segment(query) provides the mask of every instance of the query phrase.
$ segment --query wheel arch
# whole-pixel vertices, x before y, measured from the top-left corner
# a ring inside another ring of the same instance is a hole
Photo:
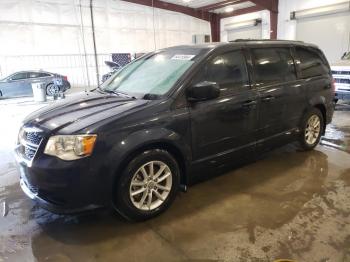
[[[322,135],[326,134],[325,133],[326,127],[327,123],[326,125],[327,119],[326,108],[324,104],[318,104],[314,105],[314,108],[317,108],[322,113],[323,119],[323,128]]]
[[[327,115],[326,98],[323,96],[316,96],[318,97],[313,97],[313,98],[309,100],[309,107],[307,107],[303,115],[307,114],[308,111],[313,108],[317,108],[322,113],[323,119],[323,127],[322,136],[323,134],[324,136],[327,123]]]
[[[121,174],[123,170],[132,159],[143,152],[156,149],[164,150],[170,153],[174,157],[178,164],[180,169],[180,183],[186,185],[188,180],[187,169],[188,171],[186,159],[184,153],[173,143],[169,141],[155,141],[153,142],[147,143],[133,149],[123,157],[115,171],[115,175],[114,179],[113,184],[118,180],[119,176],[118,174]]]
[[[48,82],[45,86],[45,92],[47,96],[49,96],[48,92],[48,88],[49,86],[55,84],[52,82]]]
[[[48,82],[45,87],[47,88],[49,85],[53,85],[55,83],[51,82]]]

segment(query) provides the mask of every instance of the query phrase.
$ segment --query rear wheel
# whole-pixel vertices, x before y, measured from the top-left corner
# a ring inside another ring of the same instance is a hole
[[[303,119],[301,134],[299,140],[300,145],[303,150],[310,150],[316,147],[319,142],[323,132],[324,126],[324,121],[323,116],[320,110],[316,108],[314,108],[308,112]]]
[[[146,220],[159,214],[168,208],[175,198],[179,187],[180,177],[180,172],[178,164],[171,154],[164,150],[157,149],[146,151],[137,156],[130,162],[122,173],[120,178],[115,186],[115,198],[114,202],[115,208],[118,212],[129,220],[138,221]]]
[[[54,95],[59,93],[59,88],[58,86],[53,84],[54,83],[51,83],[47,85],[46,88],[46,94],[49,96],[54,96]]]

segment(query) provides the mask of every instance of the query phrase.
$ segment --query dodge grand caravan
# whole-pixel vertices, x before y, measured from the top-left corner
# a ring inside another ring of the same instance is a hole
[[[101,206],[110,206],[129,220],[143,220],[154,216],[165,210],[173,201],[178,191],[202,176],[203,172],[254,157],[269,149],[297,140],[303,150],[311,150],[317,145],[333,115],[334,86],[329,65],[324,55],[316,46],[300,42],[286,41],[241,41],[192,46],[181,46],[164,49],[150,53],[134,61],[110,77],[102,86],[71,99],[40,109],[27,117],[19,131],[16,155],[20,170],[20,185],[25,193],[43,207],[58,213],[76,212]]]

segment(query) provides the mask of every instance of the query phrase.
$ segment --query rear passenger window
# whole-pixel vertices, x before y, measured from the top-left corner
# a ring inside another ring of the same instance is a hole
[[[26,79],[27,77],[27,73],[23,72],[19,73],[17,73],[13,75],[12,74],[11,80],[19,80]]]
[[[38,78],[40,74],[36,72],[29,72],[29,78]]]
[[[327,65],[327,62],[315,51],[303,48],[297,47],[296,50],[297,55],[299,59],[298,63],[300,68],[301,78],[307,78],[324,75],[329,73],[329,69]]]
[[[248,83],[248,76],[246,67],[245,58],[242,51],[233,51],[215,57],[208,62],[198,74],[195,78],[193,82],[198,83],[203,81],[216,82],[220,87],[221,91],[228,91],[233,88],[238,87],[246,86]]]
[[[254,58],[255,76],[255,82],[261,84],[283,82],[296,80],[296,73],[293,59],[290,52],[290,48],[261,48],[259,49],[253,49],[252,54]]]
[[[39,73],[39,77],[49,77],[50,75],[46,73]]]

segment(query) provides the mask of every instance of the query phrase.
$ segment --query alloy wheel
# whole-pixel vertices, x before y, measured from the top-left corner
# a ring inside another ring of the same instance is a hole
[[[172,173],[168,165],[161,161],[150,161],[139,168],[134,174],[131,180],[129,192],[130,199],[135,207],[141,210],[150,211],[155,209],[159,207],[168,197],[170,193],[172,186]]]
[[[52,95],[58,94],[59,90],[58,86],[57,86],[54,84],[50,84],[48,87],[48,92],[47,92],[49,96],[54,96]]]
[[[306,125],[304,137],[307,144],[309,145],[313,145],[317,140],[320,134],[321,130],[321,122],[319,116],[315,115],[311,115],[307,122],[307,125]]]

